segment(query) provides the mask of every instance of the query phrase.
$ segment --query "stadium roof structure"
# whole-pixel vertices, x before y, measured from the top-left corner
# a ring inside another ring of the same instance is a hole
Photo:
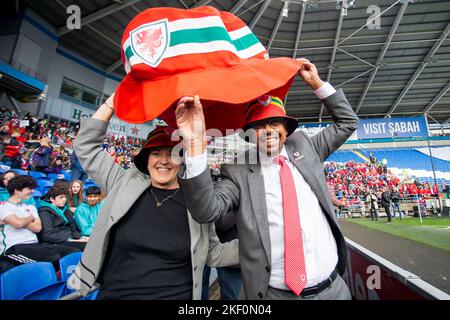
[[[60,45],[71,49],[95,62],[107,72],[123,77],[125,73],[120,60],[120,41],[125,26],[137,13],[148,8],[164,6],[187,8],[208,5],[234,13],[246,22],[269,51],[271,57],[285,56],[296,57],[306,57],[316,64],[323,79],[344,90],[348,99],[361,118],[372,117],[407,116],[427,114],[429,123],[450,123],[450,0],[241,0],[41,0],[20,0],[59,29]],[[309,88],[297,76],[286,102],[288,113],[303,122],[328,121],[332,119]],[[69,15],[65,9],[70,5],[78,5],[81,9],[81,30],[67,30],[66,21]]]

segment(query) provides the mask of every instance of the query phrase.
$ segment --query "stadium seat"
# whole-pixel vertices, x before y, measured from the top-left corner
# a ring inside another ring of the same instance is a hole
[[[58,180],[65,179],[65,178],[64,174],[49,173],[48,176],[48,178],[54,181],[54,180]]]
[[[47,175],[41,172],[37,171],[30,171],[29,174],[31,176],[37,180],[38,179],[43,178],[47,179]]]
[[[26,295],[35,291],[56,283],[57,279],[54,267],[50,262],[35,262],[37,263],[32,263],[20,265],[1,274],[0,279],[0,291],[2,300],[21,300]]]
[[[354,160],[352,161],[359,162],[364,162],[364,160],[357,155],[351,151],[337,151],[333,153],[324,161],[331,162],[340,162],[344,163]]]
[[[59,263],[61,275],[61,280],[63,281],[67,281],[67,280],[74,271],[80,260],[82,255],[82,252],[77,252],[70,254],[63,257],[59,260]]]
[[[83,190],[85,190],[90,187],[93,186],[98,186],[94,183],[87,183],[83,185]]]
[[[364,153],[368,154],[372,152],[379,162],[383,159],[387,159],[387,166],[391,168],[395,167],[401,169],[424,170],[429,171],[432,175],[432,170],[431,157],[413,148],[407,148],[387,149],[365,149]],[[442,160],[438,158],[433,157],[433,163],[435,171],[450,172],[450,162]]]
[[[41,179],[43,180],[37,180],[38,187],[41,194],[45,195],[50,188],[54,185],[54,182],[49,180],[45,180]]]
[[[96,300],[97,296],[98,296],[99,290],[96,290],[86,296],[79,299],[80,300]]]
[[[40,197],[42,196],[42,192],[41,194],[40,190],[36,189],[35,190],[32,196],[33,196],[34,199],[36,204],[36,208],[39,209],[40,205],[39,204]]]
[[[39,190],[35,190],[33,193],[33,197],[36,198],[37,197],[41,197],[42,195],[42,194]]]
[[[72,174],[70,170],[64,170],[63,172],[62,170],[63,175],[64,175],[66,180],[71,181],[72,179]]]
[[[23,297],[23,300],[57,300],[63,296],[65,288],[66,288],[66,282],[64,281],[60,281],[32,292],[28,294]]]
[[[11,171],[15,171],[16,172],[20,175],[28,175],[28,171],[27,171],[20,169],[11,169]]]

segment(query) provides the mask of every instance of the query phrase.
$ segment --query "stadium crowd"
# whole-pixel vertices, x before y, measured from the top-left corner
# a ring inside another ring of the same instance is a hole
[[[81,167],[71,146],[79,130],[79,124],[70,125],[66,122],[55,123],[28,113],[24,117],[20,117],[13,111],[2,107],[0,111],[0,197],[0,225],[3,235],[0,260],[0,273],[19,264],[31,261],[52,261],[57,269],[57,261],[64,255],[84,249],[103,203],[103,194],[93,181],[83,186],[88,178]],[[346,163],[328,162],[324,164],[324,172],[331,192],[335,197],[337,207],[356,205],[365,206],[369,195],[375,194],[378,202],[383,202],[383,192],[390,191],[394,199],[404,199],[411,196],[436,197],[440,190],[439,186],[408,179],[401,180],[385,166],[372,157],[370,162],[360,164],[352,161]],[[139,151],[143,144],[142,140],[108,134],[101,147],[114,158],[116,163],[126,169],[134,166],[132,159]],[[220,180],[220,163],[232,161],[233,155],[220,155],[212,158],[210,164],[211,174],[215,181]],[[53,182],[46,189],[41,184],[43,180]],[[65,174],[50,180],[50,174]],[[26,170],[28,175],[19,174],[19,170]],[[40,195],[33,194],[34,189],[40,191]],[[16,214],[12,220],[10,214],[13,210]]]
[[[79,124],[74,124],[70,125],[66,122],[56,123],[29,113],[22,117],[20,117],[12,110],[2,107],[0,111],[0,160],[4,163],[8,163],[11,168],[27,170],[35,170],[47,173],[61,173],[62,170],[70,170],[74,165],[76,160],[70,158],[71,154],[72,142],[77,134],[79,129]],[[103,148],[106,149],[119,165],[125,168],[133,167],[132,157],[137,153],[143,142],[142,139],[109,134],[104,141]]]

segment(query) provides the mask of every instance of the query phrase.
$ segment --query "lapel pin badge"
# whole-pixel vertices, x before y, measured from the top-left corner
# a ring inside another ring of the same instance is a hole
[[[300,152],[296,152],[293,154],[295,158],[294,160],[296,161],[300,160],[304,158],[303,154],[300,154]]]

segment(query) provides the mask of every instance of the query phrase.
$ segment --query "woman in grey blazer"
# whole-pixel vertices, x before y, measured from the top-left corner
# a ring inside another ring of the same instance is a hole
[[[202,274],[205,263],[211,266],[225,266],[238,264],[238,253],[237,240],[224,244],[219,243],[212,224],[201,225],[194,221],[186,208],[183,191],[178,184],[177,175],[180,166],[171,159],[171,152],[174,144],[171,140],[169,127],[160,127],[151,132],[144,147],[135,159],[136,168],[125,170],[115,163],[101,146],[110,120],[114,112],[113,94],[96,112],[91,118],[86,118],[81,121],[81,127],[74,144],[74,149],[84,169],[107,194],[107,198],[98,218],[81,260],[68,283],[80,293],[86,295],[99,287],[98,299],[201,299]]]

